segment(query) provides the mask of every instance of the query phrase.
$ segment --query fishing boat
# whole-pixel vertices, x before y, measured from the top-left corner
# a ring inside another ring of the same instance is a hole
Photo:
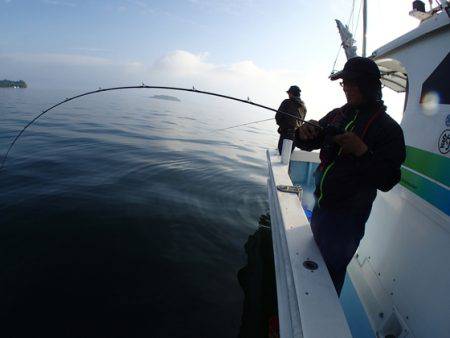
[[[275,264],[280,337],[448,337],[450,333],[450,267],[450,173],[450,4],[446,1],[437,2],[438,6],[426,11],[422,1],[414,1],[410,15],[420,20],[418,27],[374,51],[370,56],[379,66],[384,86],[406,95],[402,123],[407,149],[407,158],[401,169],[402,175],[401,182],[388,192],[379,192],[373,206],[371,215],[366,225],[365,235],[347,270],[347,276],[343,291],[339,299],[311,231],[308,218],[314,205],[313,191],[314,187],[313,173],[319,162],[318,153],[297,150],[280,154],[274,149],[266,150],[269,175],[267,185],[270,208],[273,247]],[[348,58],[354,51],[348,32],[340,31]]]

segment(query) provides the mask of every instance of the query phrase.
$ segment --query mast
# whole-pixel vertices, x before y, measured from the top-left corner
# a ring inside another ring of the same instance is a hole
[[[362,56],[365,57],[366,57],[366,43],[367,25],[367,0],[363,0],[363,33],[362,52]]]

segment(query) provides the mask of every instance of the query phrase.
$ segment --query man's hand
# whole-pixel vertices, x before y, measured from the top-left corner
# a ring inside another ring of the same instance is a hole
[[[318,122],[314,120],[310,120],[309,123],[305,123],[297,129],[297,136],[302,140],[311,140],[317,137],[320,131],[319,123]]]
[[[343,134],[334,137],[334,141],[339,144],[342,148],[342,154],[352,154],[356,156],[362,156],[368,149],[367,145],[363,142],[359,136],[352,132],[347,132]]]

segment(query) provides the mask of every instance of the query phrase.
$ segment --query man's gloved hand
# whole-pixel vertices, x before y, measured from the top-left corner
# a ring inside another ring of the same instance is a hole
[[[363,142],[359,136],[352,132],[346,132],[346,133],[335,136],[333,140],[340,145],[342,150],[342,154],[351,154],[357,156],[361,156],[366,153],[368,149],[367,145]]]
[[[309,121],[309,123],[305,123],[301,126],[298,128],[296,132],[298,137],[302,140],[311,140],[317,137],[320,131],[320,127],[318,121],[312,120]]]

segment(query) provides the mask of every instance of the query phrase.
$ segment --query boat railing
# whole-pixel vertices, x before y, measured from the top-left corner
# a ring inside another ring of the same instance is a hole
[[[297,194],[280,191],[277,187],[282,185],[291,186],[292,182],[288,173],[289,163],[283,163],[282,159],[277,150],[267,150],[267,155],[269,170],[268,188],[276,277],[280,333],[280,337],[351,337],[350,329],[332,282],[322,257],[313,237],[309,222]],[[294,151],[291,159],[318,162],[318,154]]]

